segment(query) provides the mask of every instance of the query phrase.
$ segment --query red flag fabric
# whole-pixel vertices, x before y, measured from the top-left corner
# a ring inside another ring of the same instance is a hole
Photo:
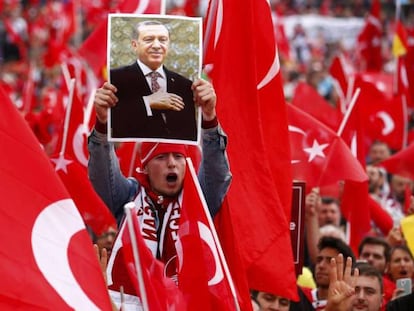
[[[85,229],[82,219],[64,186],[54,172],[49,160],[40,146],[35,136],[0,87],[1,113],[5,117],[0,119],[0,141],[2,148],[0,166],[0,195],[2,199],[0,232],[4,237],[0,254],[0,262],[4,279],[0,286],[0,309],[5,310],[44,310],[45,308],[57,310],[112,310],[102,272],[93,249],[90,237]]]
[[[134,287],[138,297],[141,297],[141,301],[145,301],[146,309],[153,311],[177,310],[188,310],[186,306],[181,293],[172,279],[164,276],[164,264],[154,258],[151,252],[146,245],[142,236],[137,217],[134,217],[134,206],[133,202],[129,207],[125,207],[131,209],[128,216],[131,222],[131,226],[127,225],[122,232],[122,244],[123,256],[129,277]]]
[[[292,299],[297,297],[295,274],[291,249],[289,227],[292,178],[290,168],[290,155],[285,102],[281,80],[280,67],[274,36],[269,4],[266,0],[252,1],[245,1],[241,7],[239,1],[231,0],[222,2],[211,0],[205,24],[205,57],[204,62],[207,68],[213,68],[210,73],[217,95],[217,107],[220,120],[229,137],[228,154],[232,169],[233,179],[232,185],[227,196],[230,219],[236,237],[245,236],[248,231],[250,236],[240,241],[240,250],[243,263],[247,270],[250,288],[271,292]],[[255,205],[254,209],[250,208],[251,204]],[[278,267],[273,266],[277,260]]]
[[[179,229],[178,233],[179,239],[177,250],[179,265],[179,287],[186,299],[188,310],[219,311],[225,311],[238,310],[235,305],[236,301],[231,289],[231,280],[226,272],[227,264],[224,260],[219,242],[203,195],[193,166],[191,161],[187,160],[187,168],[184,180],[184,188]]]
[[[74,82],[70,87],[70,91],[69,102],[66,107],[64,126],[59,134],[59,138],[56,150],[54,154],[50,156],[51,160],[54,165],[56,171],[74,200],[83,219],[96,235],[99,236],[111,227],[115,228],[117,227],[115,218],[102,200],[95,191],[88,177],[86,166],[88,161],[86,146],[87,135],[89,131],[83,123],[83,106],[76,92]]]
[[[147,14],[161,14],[162,12],[162,1],[160,0],[153,0],[149,1],[143,0],[124,0],[119,2],[118,8],[117,8],[120,13],[124,13]]]
[[[342,113],[337,109],[332,106],[317,92],[317,90],[305,82],[299,82],[295,89],[293,98],[291,104],[297,107],[306,112],[330,128],[335,131],[339,128],[340,122],[342,119]]]
[[[110,227],[115,228],[117,227],[116,221],[109,209],[95,191],[88,177],[86,169],[71,157],[67,155],[62,155],[56,154],[51,156],[51,161],[53,164],[57,173],[74,201],[83,220],[92,230],[97,236],[99,236],[107,231]]]
[[[370,209],[368,203],[368,199],[369,195],[368,190],[368,181],[358,182],[348,180],[345,181],[341,200],[341,211],[348,222],[349,236],[349,244],[355,254],[358,254],[358,247],[363,237],[367,235],[371,228],[370,222],[371,218]]]
[[[368,198],[368,204],[370,211],[371,218],[375,224],[381,231],[384,236],[387,236],[390,231],[393,227],[393,220],[390,215],[375,199],[370,196]]]
[[[70,102],[66,104],[65,118],[67,118],[67,122],[60,131],[58,141],[56,145],[55,153],[61,152],[78,162],[82,166],[87,167],[88,163],[87,137],[90,131],[88,124],[84,124],[84,106],[80,99],[76,90],[76,86],[74,85],[73,94],[69,98]]]
[[[344,55],[336,55],[333,59],[329,68],[329,72],[331,75],[337,82],[340,87],[339,93],[342,93],[340,97],[347,98],[349,89],[348,91],[349,80],[354,74],[354,69],[350,63],[346,61]]]
[[[360,55],[361,67],[362,70],[371,71],[381,71],[383,65],[381,47],[382,27],[380,19],[380,11],[381,5],[379,0],[374,0],[372,3],[370,15],[368,17],[365,25],[361,32],[358,36],[357,40],[358,44],[357,48]]]
[[[385,160],[381,161],[378,165],[384,167],[389,173],[396,174],[409,178],[414,180],[414,143],[411,143],[409,146],[401,150]]]
[[[414,86],[414,28],[412,25],[411,27],[406,29],[407,31],[407,53],[405,57],[405,62],[407,73],[408,84],[411,86]],[[409,90],[411,107],[413,107],[414,103],[414,87],[410,87]]]
[[[86,64],[91,68],[94,73],[96,77],[103,77],[104,71],[105,66],[106,68],[107,56],[107,18],[102,20],[96,27],[94,31],[90,34],[78,49],[78,53],[83,59]]]
[[[357,182],[363,182],[368,179],[365,170],[356,158],[352,154],[349,148],[341,138],[334,132],[320,122],[296,107],[292,105],[288,105],[288,115],[291,144],[293,175],[295,179],[305,181],[308,189],[315,187],[328,186],[343,180],[351,180]]]

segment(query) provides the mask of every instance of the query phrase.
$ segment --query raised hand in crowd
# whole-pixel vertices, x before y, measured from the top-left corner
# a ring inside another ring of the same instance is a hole
[[[344,270],[344,259],[342,254],[338,254],[337,258],[332,258],[330,264],[331,267],[329,275],[330,279],[327,303],[325,311],[346,311],[350,309],[353,299],[355,292],[355,286],[359,273],[358,269],[355,269],[352,276],[352,260],[349,256],[346,261]]]

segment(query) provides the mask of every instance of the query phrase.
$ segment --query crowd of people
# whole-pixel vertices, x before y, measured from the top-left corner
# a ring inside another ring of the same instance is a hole
[[[366,171],[369,178],[369,194],[381,207],[392,223],[391,227],[372,221],[372,229],[360,242],[357,254],[347,245],[347,221],[342,214],[340,197],[325,196],[317,187],[307,193],[305,207],[305,261],[304,273],[308,272],[308,279],[298,278],[299,301],[292,301],[275,293],[267,293],[251,288],[252,302],[257,310],[366,310],[370,311],[389,310],[412,310],[414,298],[412,293],[404,296],[399,280],[414,280],[414,258],[401,229],[401,220],[414,213],[414,181],[407,177],[389,173],[378,164],[396,152],[383,141],[373,141],[366,157]],[[64,114],[64,83],[61,62],[68,59],[93,30],[98,21],[117,5],[116,1],[103,1],[100,6],[82,4],[76,22],[62,13],[73,8],[63,1],[30,1],[6,0],[0,2],[0,84],[7,92],[28,122],[47,153],[53,153]],[[143,235],[154,256],[169,265],[168,276],[176,281],[177,275],[174,222],[180,202],[188,150],[182,144],[143,143],[141,150],[142,169],[137,180],[123,177],[116,159],[114,145],[107,142],[107,108],[118,105],[117,88],[102,77],[94,99],[96,121],[89,138],[89,176],[96,190],[116,217],[119,228],[111,228],[99,237],[92,234],[93,242],[114,258],[109,267],[111,298],[120,307],[120,284],[111,269],[118,264],[116,257],[119,253],[118,231],[125,226],[123,205],[134,199],[140,221],[148,226],[143,228]],[[225,149],[227,137],[218,120],[215,109],[216,101],[213,85],[205,80],[198,80],[188,87],[202,111],[202,142],[203,156],[199,178],[212,217],[216,214],[230,183],[231,175]],[[296,83],[303,80],[312,87],[334,108],[338,99],[333,80],[328,71],[329,63],[336,52],[342,51],[340,43],[329,44],[323,40],[311,42],[302,26],[297,24],[290,39],[290,55],[281,53],[281,58],[286,100],[291,100]],[[339,17],[355,16],[364,17],[370,10],[370,1],[320,1],[271,1],[275,14],[318,14]],[[391,49],[392,1],[383,1],[384,25],[384,65],[392,61]],[[139,33],[137,43],[137,58],[145,65],[139,68],[156,70],[162,67],[162,58],[145,55],[145,49],[139,50]],[[134,289],[125,287],[132,308],[141,303],[133,294]],[[178,1],[169,1],[167,7],[170,12],[180,13]],[[82,89],[83,97],[87,97],[89,89]],[[156,89],[142,96],[150,96]],[[198,8],[207,6],[202,2]],[[204,173],[208,166],[209,174]],[[180,97],[177,102],[182,106]]]

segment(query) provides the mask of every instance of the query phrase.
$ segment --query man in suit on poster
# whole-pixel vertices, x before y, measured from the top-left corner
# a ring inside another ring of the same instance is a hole
[[[111,109],[111,137],[116,138],[147,138],[176,139],[197,141],[197,133],[196,111],[193,96],[193,82],[177,73],[168,70],[163,64],[169,48],[170,40],[169,29],[159,21],[151,20],[138,23],[134,29],[132,46],[137,56],[137,61],[132,64],[110,70],[110,81],[117,89],[116,94],[118,101],[117,105]]]

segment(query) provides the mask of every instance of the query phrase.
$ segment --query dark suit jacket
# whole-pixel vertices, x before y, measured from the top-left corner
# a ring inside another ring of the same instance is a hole
[[[115,107],[111,109],[111,136],[114,138],[151,138],[180,139],[197,141],[197,127],[193,94],[191,88],[192,82],[188,79],[174,72],[168,70],[164,67],[166,75],[167,92],[176,94],[182,97],[185,104],[184,110],[178,112],[169,110],[153,110],[153,116],[147,116],[144,102],[142,97],[152,94],[151,90],[142,71],[135,61],[133,64],[111,70],[110,75],[110,82],[117,87],[118,91],[116,95],[119,101]],[[165,113],[166,119],[166,123],[162,117],[161,112]]]
[[[413,311],[414,309],[414,292],[410,294],[396,299],[389,302],[386,306],[386,310],[389,311]]]

